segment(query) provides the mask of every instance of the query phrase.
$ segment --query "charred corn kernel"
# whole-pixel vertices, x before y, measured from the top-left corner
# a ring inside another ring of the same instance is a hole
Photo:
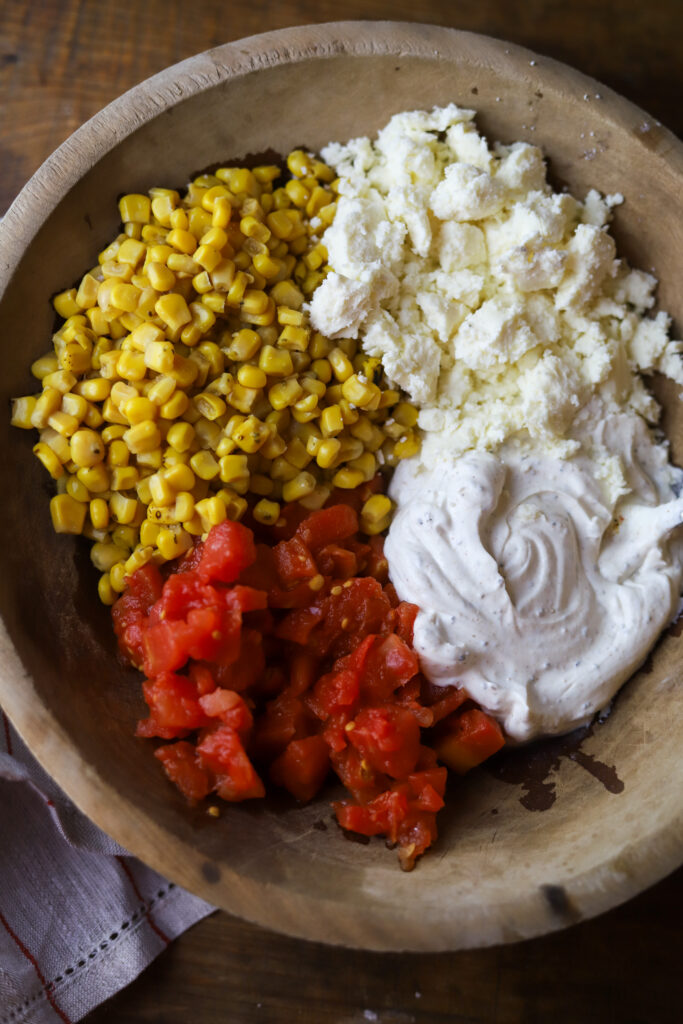
[[[77,292],[75,288],[71,288],[56,295],[53,299],[53,307],[58,314],[65,319],[80,312],[81,308],[77,301]]]
[[[330,351],[327,357],[329,361],[336,379],[343,384],[353,373],[353,367],[348,357],[341,347],[337,346]]]
[[[121,547],[113,543],[98,542],[100,543],[94,543],[90,551],[90,558],[93,565],[101,572],[109,572],[114,565],[121,559]]]
[[[226,403],[217,395],[207,392],[198,395],[193,399],[196,407],[202,416],[211,421],[216,420],[225,414],[227,409]]]
[[[166,439],[169,445],[177,451],[182,452],[188,451],[195,437],[195,429],[190,423],[176,423],[171,426],[168,432]]]
[[[162,404],[159,411],[161,416],[165,419],[172,420],[177,419],[184,414],[187,409],[189,404],[189,400],[186,394],[182,390],[174,392],[171,398],[166,402]]]
[[[175,492],[168,481],[166,477],[159,472],[154,474],[148,478],[150,492],[153,504],[162,507],[174,504],[176,496]]]
[[[87,372],[91,367],[91,351],[85,349],[76,342],[66,343],[59,356],[59,364],[62,369],[77,374],[81,374]]]
[[[124,223],[129,222],[143,224],[149,223],[151,216],[151,201],[146,195],[138,194],[127,194],[120,199],[118,205],[121,219]]]
[[[145,546],[140,544],[135,547],[132,553],[125,563],[125,569],[126,575],[131,575],[150,561],[154,550],[152,546]]]
[[[111,518],[117,523],[124,525],[132,523],[138,512],[139,504],[136,498],[129,497],[117,491],[114,490],[109,500],[109,506]]]
[[[341,450],[341,442],[336,438],[330,438],[321,442],[316,453],[316,461],[319,467],[323,469],[331,468],[335,463]]]
[[[169,561],[188,551],[193,545],[192,537],[188,532],[181,528],[175,530],[161,529],[157,537],[157,549],[165,560]]]
[[[293,366],[290,353],[285,350],[280,350],[270,345],[266,345],[262,347],[259,356],[259,366],[268,376],[289,377],[293,372]]]
[[[58,410],[48,417],[48,425],[53,429],[65,437],[71,437],[78,429],[80,424],[78,418],[60,410]]]
[[[151,262],[147,264],[146,271],[151,286],[155,291],[162,292],[168,292],[175,286],[176,282],[175,274],[166,266],[162,263],[156,262]]]
[[[282,495],[285,502],[297,501],[313,492],[316,486],[316,479],[310,472],[301,472],[290,481],[284,483],[282,489]]]
[[[206,481],[214,479],[219,473],[219,464],[211,452],[205,450],[201,450],[193,455],[190,460],[190,465],[195,475],[201,479]]]
[[[79,429],[72,436],[70,442],[70,457],[75,464],[80,467],[90,467],[102,462],[105,454],[105,446],[100,434],[91,429]]]
[[[105,605],[113,605],[118,595],[112,586],[109,573],[104,573],[100,578],[98,582],[98,595],[101,602]]]
[[[129,449],[124,441],[119,438],[111,441],[107,454],[107,464],[111,467],[125,466],[129,464],[130,454]]]
[[[411,429],[408,429],[394,445],[392,454],[396,458],[402,459],[412,457],[418,453],[420,449],[420,442],[418,438]]]
[[[157,524],[148,519],[145,519],[140,526],[139,532],[140,542],[143,546],[155,545],[160,528]]]
[[[107,502],[102,498],[95,498],[89,501],[89,514],[91,522],[94,528],[98,530],[105,530],[109,524],[109,510]]]
[[[175,492],[184,491],[190,491],[195,484],[195,476],[189,465],[181,463],[169,466],[163,470],[163,476],[169,485]]]
[[[153,420],[150,419],[139,422],[132,426],[123,434],[123,439],[126,443],[130,451],[134,454],[138,454],[151,451],[158,447],[161,440],[161,436],[158,428]]]
[[[112,468],[110,475],[110,486],[115,490],[120,491],[129,490],[135,488],[139,478],[139,472],[137,468],[133,466],[120,466]]]
[[[33,452],[49,473],[53,479],[58,479],[63,476],[64,472],[63,464],[50,446],[43,442],[39,442],[33,448]]]
[[[195,500],[192,493],[188,490],[178,492],[175,497],[175,502],[173,508],[173,518],[175,522],[182,523],[188,523],[193,517],[195,513]]]
[[[111,588],[117,593],[122,593],[126,588],[126,578],[125,561],[118,561],[112,568],[109,573],[109,579]]]
[[[217,525],[224,521],[227,517],[227,512],[225,504],[218,497],[214,496],[203,499],[195,504],[195,511],[201,518],[203,527],[207,531],[213,526]]]
[[[56,533],[77,534],[82,534],[87,512],[86,504],[76,500],[67,493],[54,495],[50,502],[50,512],[54,529]]]
[[[322,412],[320,416],[320,425],[323,435],[328,438],[333,437],[340,433],[344,428],[344,423],[340,406],[336,404],[326,407]]]
[[[190,311],[184,298],[179,294],[175,293],[172,293],[161,296],[155,304],[155,311],[162,321],[167,324],[171,331],[178,331],[186,324],[190,323],[192,319]]]
[[[232,432],[232,439],[244,452],[251,453],[258,451],[270,436],[270,428],[256,417],[251,415]]]
[[[151,503],[147,507],[146,515],[148,520],[152,522],[158,526],[169,525],[176,523],[174,506],[157,506]]]
[[[99,494],[109,490],[110,486],[110,477],[106,467],[103,462],[91,467],[82,467],[77,470],[77,477],[88,489],[93,494]]]
[[[280,515],[280,506],[277,502],[262,498],[255,506],[253,510],[253,516],[256,521],[265,525],[274,525],[277,521]]]
[[[185,228],[180,227],[176,227],[169,232],[166,239],[167,243],[186,255],[192,255],[195,251],[197,247],[197,240],[193,234]],[[173,222],[173,213],[171,217]],[[176,213],[182,211],[175,211]]]
[[[257,389],[264,388],[267,382],[267,378],[266,374],[261,368],[251,365],[242,365],[238,371],[237,376],[238,382],[243,386],[248,388]]]
[[[247,510],[248,504],[247,500],[238,494],[232,488],[226,487],[219,490],[216,495],[224,504],[226,508],[227,518],[233,521],[237,521],[241,519]]]
[[[33,425],[31,418],[35,410],[37,399],[35,396],[27,396],[11,400],[12,404],[11,425],[25,429],[32,429]]]
[[[352,470],[345,467],[343,467],[336,472],[332,479],[333,486],[343,489],[354,489],[364,482],[364,474],[357,470]]]

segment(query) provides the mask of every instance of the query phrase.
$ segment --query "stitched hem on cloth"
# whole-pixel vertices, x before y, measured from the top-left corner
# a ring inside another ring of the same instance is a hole
[[[31,1024],[31,1018],[26,1016],[41,1005],[51,1014],[60,1015],[51,1004],[50,998],[57,999],[60,994],[64,994],[73,982],[80,981],[89,968],[97,965],[103,956],[112,956],[121,961],[125,956],[124,947],[144,924],[150,924],[149,916],[155,906],[159,909],[168,896],[177,888],[173,883],[169,883],[148,901],[142,900],[131,914],[116,928],[77,961],[65,968],[17,1006],[0,1018],[0,1024]],[[94,999],[86,1012],[135,979],[145,966],[131,964],[133,971],[108,994]],[[174,936],[159,940],[159,948],[155,956],[164,950]],[[66,1012],[62,1011],[65,1021],[70,1019]]]

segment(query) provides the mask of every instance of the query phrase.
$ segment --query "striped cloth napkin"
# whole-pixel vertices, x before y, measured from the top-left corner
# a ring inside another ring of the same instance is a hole
[[[68,1024],[77,1020],[132,981],[174,938],[215,908],[174,885],[135,859],[80,813],[32,757],[0,710],[0,1024]]]

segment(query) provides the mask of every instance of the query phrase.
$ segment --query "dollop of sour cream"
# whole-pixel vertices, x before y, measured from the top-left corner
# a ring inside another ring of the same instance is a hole
[[[615,449],[628,454],[629,495],[611,502],[589,456],[560,460],[532,451],[472,452],[428,470],[415,459],[398,467],[390,491],[398,506],[385,546],[398,596],[419,606],[413,642],[428,675],[436,683],[463,686],[474,699],[499,718],[511,740],[523,743],[541,735],[564,733],[589,721],[643,661],[658,635],[674,614],[683,579],[683,551],[674,531],[683,521],[683,498],[677,497],[683,474],[667,464],[665,447],[655,444],[639,418],[624,414],[611,417],[605,425]]]

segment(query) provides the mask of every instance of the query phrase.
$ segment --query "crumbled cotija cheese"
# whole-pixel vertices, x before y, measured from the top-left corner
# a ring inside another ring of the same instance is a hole
[[[373,143],[367,137],[328,146],[322,153],[340,177],[340,198],[334,223],[323,235],[333,270],[314,294],[309,308],[314,327],[329,337],[360,336],[366,353],[381,357],[388,377],[421,406],[419,424],[425,432],[423,460],[429,464],[445,449],[452,457],[472,448],[493,449],[512,439],[565,457],[590,444],[590,434],[566,436],[578,410],[589,406],[599,413],[628,408],[655,423],[660,410],[638,376],[658,369],[683,385],[682,343],[668,338],[669,316],[642,317],[653,304],[654,278],[616,260],[614,242],[605,229],[612,207],[623,200],[620,194],[603,198],[594,190],[582,202],[549,188],[541,150],[525,143],[489,146],[473,125],[474,112],[451,106],[395,115]]]

